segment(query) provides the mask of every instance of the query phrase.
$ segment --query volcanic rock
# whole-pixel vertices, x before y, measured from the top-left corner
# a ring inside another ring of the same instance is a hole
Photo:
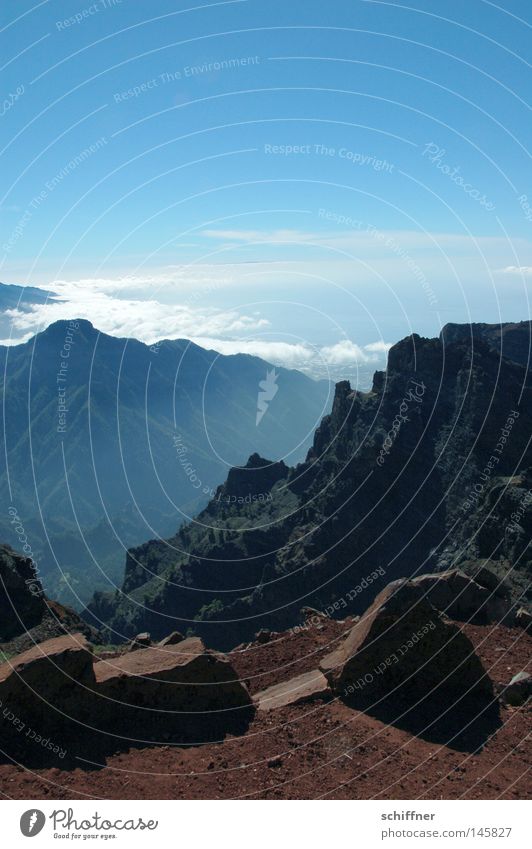
[[[151,635],[147,632],[143,632],[134,637],[129,644],[128,651],[135,651],[142,648],[146,648],[151,646]]]
[[[318,670],[313,670],[281,683],[270,687],[256,694],[253,699],[259,711],[265,711],[312,700],[317,698],[330,696],[331,692],[326,677]]]
[[[17,718],[40,729],[63,724],[65,718],[77,713],[80,702],[90,697],[90,690],[94,685],[93,656],[84,635],[79,633],[61,636],[44,642],[0,665],[0,702],[9,713],[3,715],[3,731],[8,727],[10,713]]]
[[[516,624],[520,627],[526,630],[530,629],[532,622],[532,614],[525,608],[521,607],[517,612],[516,617]]]
[[[453,619],[461,621],[470,621],[476,624],[487,624],[501,621],[508,615],[512,606],[502,593],[496,594],[497,578],[493,575],[493,589],[489,589],[477,582],[458,569],[454,569],[441,573],[422,575],[413,579],[412,583],[419,587],[433,606]],[[484,581],[489,570],[484,569]]]
[[[97,714],[104,726],[113,729],[120,728],[142,734],[143,739],[160,739],[161,733],[178,731],[184,736],[197,733],[200,728],[211,726],[221,730],[238,721],[251,705],[251,700],[245,685],[240,681],[229,661],[224,655],[207,650],[199,638],[189,638],[177,644],[163,646],[153,646],[137,652],[128,653],[115,660],[97,662],[94,667],[96,682],[94,690],[98,701]]]
[[[173,631],[167,636],[161,640],[158,644],[159,646],[163,647],[167,645],[174,645],[181,642],[186,638],[178,631]]]
[[[12,654],[19,654],[30,649],[35,645],[67,633],[82,633],[91,641],[98,642],[100,636],[97,630],[85,623],[73,609],[47,598],[37,577],[35,567],[32,560],[21,555],[7,545],[0,545],[0,643],[5,653]]]
[[[532,677],[528,672],[522,671],[511,678],[510,682],[503,690],[501,694],[501,700],[505,703],[514,706],[518,706],[524,704],[532,695]]]
[[[46,610],[42,588],[36,576],[32,560],[22,556],[6,545],[1,545],[0,550],[0,642],[6,642],[26,630],[30,629],[40,622]]]
[[[374,603],[351,630],[343,644],[322,660],[320,667],[334,690],[344,697],[359,698],[366,702],[386,696],[393,693],[412,702],[435,692],[441,698],[445,692],[454,697],[467,694],[482,695],[492,694],[492,685],[470,642],[457,626],[447,620],[428,602],[418,584],[413,581],[399,580],[388,585],[377,597]]]

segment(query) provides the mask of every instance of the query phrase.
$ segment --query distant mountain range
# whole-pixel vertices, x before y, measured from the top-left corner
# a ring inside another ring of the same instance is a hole
[[[34,305],[41,305],[51,301],[62,303],[53,292],[34,287],[11,284],[0,283],[0,338],[5,339],[9,338],[12,328],[12,320],[6,311],[15,310],[26,312]]]
[[[58,321],[24,344],[0,348],[0,371],[3,395],[5,452],[1,455],[0,476],[9,507],[0,519],[0,539],[36,559],[40,578],[48,595],[80,608],[96,589],[113,587],[122,581],[126,548],[148,538],[167,535],[205,506],[231,466],[243,463],[253,451],[292,463],[303,458],[312,440],[313,431],[332,403],[331,385],[326,381],[315,381],[296,371],[273,367],[261,359],[246,355],[224,356],[184,340],[164,341],[148,346],[134,339],[119,339],[97,331],[88,320]]]
[[[145,630],[158,638],[175,628],[199,634],[211,645],[225,649],[250,638],[261,628],[280,630],[298,623],[300,607],[307,605],[339,615],[363,611],[380,588],[395,578],[458,566],[467,571],[487,563],[500,580],[507,582],[515,599],[526,600],[530,589],[532,520],[532,375],[528,367],[531,338],[531,322],[502,325],[446,325],[439,338],[425,339],[413,334],[390,349],[386,372],[376,372],[370,392],[353,391],[346,380],[337,384],[332,413],[323,418],[304,463],[290,467],[280,462],[262,460],[259,445],[245,466],[233,469],[206,508],[168,540],[150,541],[128,552],[123,589],[112,594],[97,594],[86,615],[96,626],[106,622],[108,639],[113,643]]]

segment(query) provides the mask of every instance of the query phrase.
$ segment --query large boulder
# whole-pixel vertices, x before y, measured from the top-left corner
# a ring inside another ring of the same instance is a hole
[[[401,580],[389,584],[377,597],[372,605],[337,649],[322,660],[320,668],[335,691],[341,696],[369,703],[392,694],[413,703],[426,696],[433,695],[443,699],[449,693],[455,699],[457,695],[492,696],[492,685],[470,642],[463,632],[439,613],[428,601],[418,582]]]
[[[125,654],[116,659],[96,663],[94,667],[96,704],[95,713],[104,727],[142,735],[142,739],[160,739],[162,735],[175,732],[193,736],[208,726],[221,731],[248,717],[251,701],[247,688],[239,679],[226,656],[206,649],[200,638],[189,638],[179,643],[148,647],[140,651]]]
[[[514,706],[519,706],[526,703],[532,696],[532,675],[526,671],[522,671],[513,676],[509,684],[504,687],[500,696],[501,700],[506,704]]]
[[[40,735],[53,730],[58,739],[68,740],[69,751],[87,746],[123,745],[123,741],[140,740],[159,742],[171,738],[176,742],[199,741],[208,738],[218,739],[230,730],[238,730],[249,721],[253,709],[249,693],[225,656],[206,649],[201,640],[194,638],[170,645],[149,647],[95,663],[90,647],[81,633],[53,639],[40,644],[0,666],[0,730],[4,737],[13,738],[13,729],[36,728]],[[20,743],[24,737],[15,735]]]
[[[179,631],[175,630],[159,641],[158,645],[162,647],[169,645],[174,645],[184,641],[185,637]]]
[[[2,664],[0,668],[0,706],[2,711],[0,715],[2,731],[11,731],[16,721],[41,729],[64,725],[66,717],[76,716],[82,703],[88,698],[94,685],[93,656],[84,635],[79,633],[61,636],[44,642]]]
[[[520,607],[516,614],[515,624],[519,627],[529,631],[532,627],[532,615],[529,610],[523,607]]]
[[[129,651],[135,651],[139,649],[149,647],[152,643],[150,634],[148,632],[144,632],[139,634],[130,641],[128,648]]]
[[[470,621],[477,624],[497,623],[503,621],[510,613],[512,605],[500,588],[495,575],[484,568],[475,580],[458,569],[454,569],[439,573],[422,575],[413,579],[413,583],[422,590],[432,605],[449,617],[461,621]],[[485,585],[491,582],[491,588]]]

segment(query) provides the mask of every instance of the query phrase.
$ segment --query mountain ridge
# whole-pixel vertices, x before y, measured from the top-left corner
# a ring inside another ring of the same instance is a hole
[[[502,358],[484,338],[448,342],[411,335],[390,348],[387,371],[375,373],[372,389],[367,394],[353,390],[347,380],[337,384],[331,413],[323,418],[304,462],[289,468],[269,489],[272,498],[260,504],[228,505],[222,499],[227,482],[201,513],[169,540],[149,543],[128,552],[124,588],[111,597],[96,596],[88,611],[96,623],[106,622],[114,639],[147,630],[157,635],[176,627],[197,633],[213,645],[226,648],[249,638],[260,628],[281,629],[295,624],[302,604],[322,608],[341,597],[378,566],[385,567],[386,580],[449,567],[449,541],[463,540],[451,557],[453,566],[478,561],[479,551],[499,569],[510,552],[521,562],[519,587],[531,568],[525,551],[530,532],[530,510],[525,511],[524,526],[513,549],[507,539],[492,548],[474,542],[486,522],[479,503],[473,511],[462,506],[493,452],[513,410],[512,436],[494,465],[484,498],[509,474],[514,484],[501,484],[513,493],[504,509],[525,493],[529,482],[532,382],[530,371],[513,361]],[[264,484],[250,475],[249,488],[255,491]],[[461,539],[466,527],[474,540]],[[495,523],[500,531],[505,519],[502,515]],[[357,613],[356,597],[348,609]]]
[[[43,570],[41,576],[50,595],[77,605],[88,600],[96,586],[112,586],[121,580],[124,550],[154,534],[167,535],[185,518],[202,508],[230,466],[244,461],[256,446],[263,452],[300,457],[328,401],[329,383],[313,381],[296,370],[278,369],[280,390],[260,428],[254,423],[259,385],[270,365],[259,358],[220,355],[182,339],[149,346],[128,336],[121,339],[99,332],[89,321],[72,319],[53,323],[26,343],[0,347],[0,358],[6,413],[4,422],[8,465],[3,455],[0,476],[7,487],[9,473],[13,499]],[[0,538],[16,547],[17,542],[7,518],[0,521]]]

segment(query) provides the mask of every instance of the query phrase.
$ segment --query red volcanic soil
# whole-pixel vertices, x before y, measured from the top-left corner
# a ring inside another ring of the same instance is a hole
[[[78,758],[77,765],[32,770],[6,761],[0,762],[0,787],[4,798],[29,799],[97,798],[102,799],[195,799],[246,798],[281,799],[367,799],[530,798],[529,761],[530,708],[501,707],[496,726],[481,723],[476,731],[469,718],[458,717],[460,734],[444,720],[434,729],[404,727],[397,715],[378,716],[360,712],[335,699],[318,701],[257,712],[245,734],[186,749],[172,746],[133,748],[99,759],[88,750],[85,762]],[[314,668],[322,656],[332,650],[351,623],[323,620],[323,625],[298,632],[273,635],[271,641],[233,651],[230,657],[239,675],[245,680],[253,693]],[[514,674],[526,668],[532,644],[532,637],[521,630],[501,626],[463,626],[495,684],[507,684]]]

